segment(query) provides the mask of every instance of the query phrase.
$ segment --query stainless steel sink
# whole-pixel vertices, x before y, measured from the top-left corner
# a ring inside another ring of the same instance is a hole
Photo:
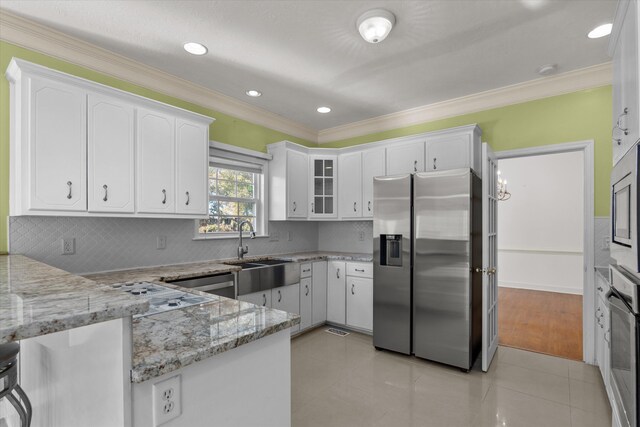
[[[237,289],[238,295],[242,295],[267,290],[278,287],[299,283],[300,277],[300,267],[299,263],[282,260],[266,260],[260,261],[241,263],[228,263],[231,265],[238,265],[243,269],[238,272]]]

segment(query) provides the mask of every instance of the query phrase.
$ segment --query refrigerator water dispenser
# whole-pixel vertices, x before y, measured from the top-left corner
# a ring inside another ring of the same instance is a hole
[[[393,266],[402,267],[402,234],[390,234],[384,235],[384,234],[380,236],[380,246],[381,244],[380,252],[381,256],[380,265]]]

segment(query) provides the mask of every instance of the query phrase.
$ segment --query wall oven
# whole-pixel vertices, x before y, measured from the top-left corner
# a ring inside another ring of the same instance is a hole
[[[622,267],[640,277],[640,264],[638,246],[639,221],[637,208],[639,187],[638,174],[638,154],[639,146],[637,143],[615,166],[612,172],[611,179],[611,257],[615,259],[618,266]]]
[[[611,345],[610,363],[611,373],[611,386],[613,393],[613,399],[623,427],[638,427],[638,367],[639,319],[638,290],[640,283],[636,278],[624,270],[612,265],[611,270],[611,290],[608,297],[610,311]]]

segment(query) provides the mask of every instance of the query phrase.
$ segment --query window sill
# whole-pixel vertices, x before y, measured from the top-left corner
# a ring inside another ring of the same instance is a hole
[[[198,235],[191,239],[194,241],[215,240],[235,239],[236,241],[239,237],[238,233],[230,235]],[[247,232],[243,232],[243,240],[251,240]],[[270,235],[256,235],[255,238],[268,238]]]

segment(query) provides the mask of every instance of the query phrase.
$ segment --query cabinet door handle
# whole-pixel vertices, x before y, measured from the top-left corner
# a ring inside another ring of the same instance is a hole
[[[355,284],[352,284],[352,285],[351,291],[352,295],[356,295],[355,294],[354,290]]]
[[[607,334],[610,334],[610,329],[606,331],[605,332],[605,333],[603,337],[604,339],[607,343],[608,344],[610,344],[610,339],[607,339]]]
[[[282,297],[281,292],[282,291],[278,290],[278,296],[279,294],[278,302],[281,302]]]
[[[603,289],[600,285],[599,287],[598,285],[597,290],[602,292],[603,290]]]
[[[297,208],[295,200],[293,203],[293,212],[295,212]]]
[[[263,293],[263,306],[266,306],[267,299],[266,298],[266,294]]]
[[[436,170],[437,168],[436,161],[437,163],[437,158],[434,157],[433,160],[433,169]]]
[[[340,268],[337,268],[336,272],[337,274],[337,278],[340,278]]]
[[[353,208],[354,212],[357,212],[356,206],[356,202],[353,203]]]
[[[162,204],[166,204],[166,197],[167,199],[166,190],[164,189],[162,190],[163,196]]]
[[[311,206],[311,212],[314,213],[314,204],[312,201]]]
[[[356,267],[355,271],[364,273],[366,271],[363,269],[357,269]]]
[[[368,201],[368,211],[371,211],[371,201]]]
[[[104,192],[103,202],[107,202],[108,198],[108,187],[105,183],[103,186]]]
[[[618,130],[622,131],[625,136],[629,134],[629,129],[627,128],[623,128],[620,123],[623,116],[624,116],[628,114],[628,108],[625,107],[622,113],[619,115],[615,125],[613,126],[612,131],[612,137],[613,141],[620,145],[622,144],[622,138],[616,138],[614,137],[614,133]]]
[[[72,183],[73,182],[69,181],[67,183],[68,188],[68,192],[67,199],[71,199],[72,197]]]
[[[309,294],[309,289],[308,285],[305,285],[306,291],[305,296],[308,296]]]
[[[190,195],[189,191],[186,191],[186,201],[185,205],[189,205],[190,201]]]
[[[417,166],[418,162],[416,159],[414,162],[414,172],[417,172]]]

